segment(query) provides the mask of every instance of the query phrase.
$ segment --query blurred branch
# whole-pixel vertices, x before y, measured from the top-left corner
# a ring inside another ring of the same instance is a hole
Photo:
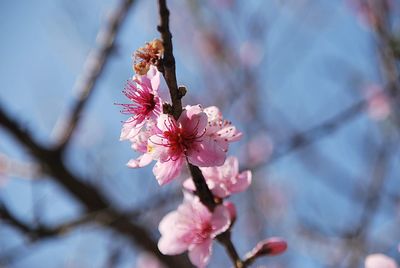
[[[3,110],[0,105],[0,125],[4,128],[26,148],[30,151],[37,161],[43,165],[44,171],[48,174],[75,198],[84,208],[90,212],[102,210],[109,210],[104,220],[113,219],[118,219],[110,227],[136,244],[142,247],[146,250],[152,252],[164,263],[170,267],[187,267],[188,260],[178,257],[166,256],[161,254],[158,250],[156,242],[152,238],[150,232],[144,227],[130,221],[129,217],[125,216],[122,212],[118,211],[111,206],[112,202],[105,197],[100,191],[93,186],[86,183],[83,181],[90,181],[72,173],[65,165],[62,156],[58,150],[50,150],[37,143],[26,129],[24,129]]]
[[[380,202],[384,195],[382,193],[386,177],[387,170],[389,165],[390,155],[393,145],[387,141],[377,154],[372,174],[372,178],[366,191],[367,195],[362,208],[362,213],[358,224],[355,229],[347,234],[347,238],[352,240],[348,244],[350,250],[351,248],[352,255],[350,259],[348,267],[350,268],[354,267],[358,267],[362,257],[363,257],[367,246],[366,239],[367,241],[368,230],[373,222],[373,219],[378,210]]]
[[[65,115],[61,116],[56,123],[54,130],[57,140],[57,146],[59,150],[63,150],[67,145],[71,138],[75,129],[78,125],[83,111],[94,91],[96,83],[102,73],[115,46],[115,41],[121,25],[134,1],[136,0],[120,0],[118,5],[114,11],[109,16],[107,21],[97,34],[96,43],[96,47],[92,49],[85,63],[83,71],[76,81],[73,90],[76,96],[71,106],[68,110]]]
[[[32,227],[33,224],[24,222],[15,215],[11,213],[7,207],[2,203],[0,203],[0,217],[1,221],[6,223],[14,227],[18,230],[26,235],[32,241],[50,237],[60,234],[63,228],[53,228],[40,225],[36,227]]]

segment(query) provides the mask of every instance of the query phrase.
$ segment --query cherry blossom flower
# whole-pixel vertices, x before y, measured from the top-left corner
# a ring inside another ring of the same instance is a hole
[[[131,159],[127,164],[128,167],[134,168],[138,168],[143,167],[151,163],[153,159],[151,154],[148,151],[148,140],[152,133],[151,129],[154,129],[150,126],[148,126],[148,129],[140,131],[139,133],[130,140],[132,143],[131,148],[136,151],[143,154],[140,155],[140,156],[135,159]]]
[[[209,110],[203,110],[199,104],[195,106],[186,106],[186,107],[177,121],[171,115],[161,114],[158,119],[157,124],[159,132],[149,138],[148,150],[152,153],[154,159],[158,161],[153,169],[153,172],[160,185],[166,184],[180,174],[182,167],[186,160],[192,164],[201,167],[218,166],[223,164],[225,160],[229,142],[236,141],[241,135],[229,122],[222,120],[222,116],[209,113]]]
[[[225,163],[221,166],[210,167],[206,167],[200,168],[206,180],[208,186],[214,195],[220,198],[224,198],[234,193],[242,192],[247,189],[251,182],[252,176],[251,171],[247,170],[239,173],[239,166],[237,158],[231,156],[226,159]],[[191,178],[190,178],[184,182],[184,188],[194,191],[195,187]]]
[[[398,267],[395,261],[391,258],[383,254],[370,254],[372,255],[368,255],[365,260],[365,268],[398,268]]]
[[[228,144],[231,142],[238,141],[242,137],[242,133],[237,130],[235,126],[233,126],[231,122],[223,119],[222,113],[220,111],[216,106],[211,106],[204,109],[204,111],[208,117],[208,124],[205,135],[205,139],[209,139],[207,142],[216,144],[214,145],[220,149],[217,152],[221,154],[225,154],[228,149]],[[218,166],[223,164],[216,164],[212,166]]]
[[[152,67],[146,75],[142,76],[135,76],[132,80],[128,81],[124,91],[125,96],[133,102],[129,104],[119,104],[124,107],[121,113],[132,115],[123,125],[120,138],[122,140],[132,139],[134,137],[138,134],[145,124],[147,120],[156,120],[161,113],[161,99],[158,95],[160,80],[160,74],[155,67]]]
[[[196,266],[202,268],[206,266],[210,259],[212,251],[212,241],[214,238],[228,229],[230,225],[230,215],[228,209],[224,206],[217,206],[212,214],[196,197],[186,197],[181,205],[176,210],[169,213],[162,219],[159,225],[159,229],[161,237],[158,243],[158,247],[162,254],[173,255],[180,254],[187,250],[189,251],[189,260]]]

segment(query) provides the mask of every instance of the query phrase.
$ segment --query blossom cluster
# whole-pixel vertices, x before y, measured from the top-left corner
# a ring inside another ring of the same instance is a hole
[[[161,97],[160,90],[160,82],[162,75],[154,64],[160,61],[161,54],[154,51],[163,51],[160,40],[155,40],[137,53],[143,61],[145,68],[136,73],[132,79],[127,82],[124,93],[131,103],[125,104],[119,104],[123,107],[122,112],[130,116],[123,124],[120,139],[130,141],[132,149],[139,153],[138,157],[129,161],[127,165],[132,168],[144,167],[154,161],[153,173],[159,184],[164,185],[171,182],[181,174],[187,163],[199,167],[204,177],[205,182],[217,201],[216,207],[211,210],[203,204],[196,195],[196,187],[191,178],[187,179],[182,186],[186,189],[183,202],[176,210],[169,213],[160,221],[159,228],[161,235],[158,245],[159,249],[163,254],[171,255],[180,254],[188,250],[191,262],[198,267],[204,267],[208,264],[211,254],[213,239],[230,229],[236,217],[236,209],[233,203],[223,200],[232,194],[244,191],[250,185],[252,178],[251,172],[247,170],[240,172],[238,158],[227,155],[230,143],[238,141],[242,137],[242,133],[229,121],[224,119],[220,110],[216,106],[203,107],[199,104],[185,106],[179,117],[175,118],[163,109],[165,102]],[[252,251],[251,256],[280,253],[286,249],[286,242],[274,243],[272,251],[266,251],[262,244]],[[134,62],[134,70],[138,70],[138,63]]]

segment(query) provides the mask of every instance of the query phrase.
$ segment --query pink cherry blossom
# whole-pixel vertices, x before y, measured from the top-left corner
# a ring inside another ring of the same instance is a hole
[[[124,107],[121,113],[132,115],[123,125],[120,137],[121,140],[125,140],[133,138],[138,134],[145,124],[147,120],[155,120],[160,114],[162,109],[161,106],[162,101],[158,95],[160,80],[160,74],[155,67],[151,67],[148,73],[142,76],[138,75],[133,77],[132,81],[128,81],[124,91],[123,91],[127,98],[128,98],[133,102],[128,104],[119,104]]]
[[[204,138],[205,142],[211,143],[217,148],[216,152],[221,155],[225,155],[228,149],[228,143],[238,141],[242,137],[242,133],[237,130],[235,126],[233,126],[231,122],[223,119],[222,113],[220,112],[218,108],[214,106],[211,106],[204,109],[204,111],[208,117],[208,124]],[[223,163],[212,165],[217,166],[224,164]]]
[[[158,161],[153,169],[153,172],[160,185],[167,183],[180,174],[181,169],[186,160],[191,164],[202,167],[217,166],[222,165],[225,160],[229,142],[236,141],[240,136],[236,129],[228,122],[222,120],[222,117],[210,116],[202,109],[200,105],[186,107],[177,121],[171,115],[161,114],[157,121],[157,125],[159,132],[149,138],[149,145],[154,159]]]
[[[158,243],[158,247],[162,254],[173,255],[180,254],[187,250],[189,254],[190,261],[196,266],[202,268],[206,266],[210,260],[212,249],[212,241],[215,237],[228,229],[230,225],[230,216],[229,212],[225,206],[217,206],[212,214],[196,197],[185,198],[184,202],[178,207],[176,211],[172,211],[163,218],[159,225],[159,229],[161,237]]]
[[[127,164],[128,167],[134,168],[138,168],[143,167],[151,163],[153,159],[151,154],[148,151],[148,140],[149,138],[152,134],[151,128],[145,129],[147,130],[142,129],[139,133],[130,140],[132,143],[131,148],[136,151],[143,154],[140,155],[140,156],[135,159],[131,159]]]
[[[239,166],[237,158],[232,156],[227,158],[225,162],[222,166],[214,167],[206,167],[200,168],[206,180],[207,185],[215,196],[222,198],[224,198],[234,193],[242,192],[247,189],[251,182],[252,178],[251,171],[247,170],[239,173]],[[189,179],[184,182],[184,187],[190,190],[194,191],[195,189],[192,179]]]
[[[396,268],[398,267],[395,261],[391,258],[383,254],[370,254],[372,255],[368,255],[365,260],[365,268]]]

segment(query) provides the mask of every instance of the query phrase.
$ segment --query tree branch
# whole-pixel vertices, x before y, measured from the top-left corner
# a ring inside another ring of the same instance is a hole
[[[175,70],[175,59],[173,54],[172,37],[169,27],[169,11],[166,4],[166,0],[158,0],[159,6],[160,23],[158,27],[164,46],[164,53],[162,61],[162,68],[163,74],[169,89],[172,103],[172,113],[175,119],[178,119],[182,111],[182,106],[181,99],[183,95],[178,89]],[[211,211],[213,211],[217,205],[200,169],[198,167],[191,164],[186,160],[194,183],[196,187],[196,192],[201,202]],[[218,236],[217,239],[225,248],[236,268],[245,268],[246,264],[241,260],[231,240],[230,233],[230,229],[224,233]]]
[[[97,35],[96,42],[96,48],[93,48],[86,61],[83,72],[78,78],[75,83],[73,91],[75,92],[76,96],[70,108],[65,115],[60,117],[57,122],[53,131],[55,133],[57,140],[57,146],[61,151],[67,146],[75,130],[78,125],[83,111],[94,91],[96,83],[101,75],[114,48],[115,44],[116,36],[124,19],[135,0],[121,0],[120,3],[114,11],[110,15],[107,22],[100,30]]]
[[[178,119],[182,111],[182,104],[181,102],[182,94],[179,93],[177,82],[175,68],[175,59],[173,54],[172,35],[169,29],[169,11],[166,4],[166,0],[158,0],[159,5],[160,23],[157,28],[161,35],[163,43],[164,49],[164,54],[162,60],[162,67],[164,77],[170,93],[172,104],[172,113],[175,119]]]

